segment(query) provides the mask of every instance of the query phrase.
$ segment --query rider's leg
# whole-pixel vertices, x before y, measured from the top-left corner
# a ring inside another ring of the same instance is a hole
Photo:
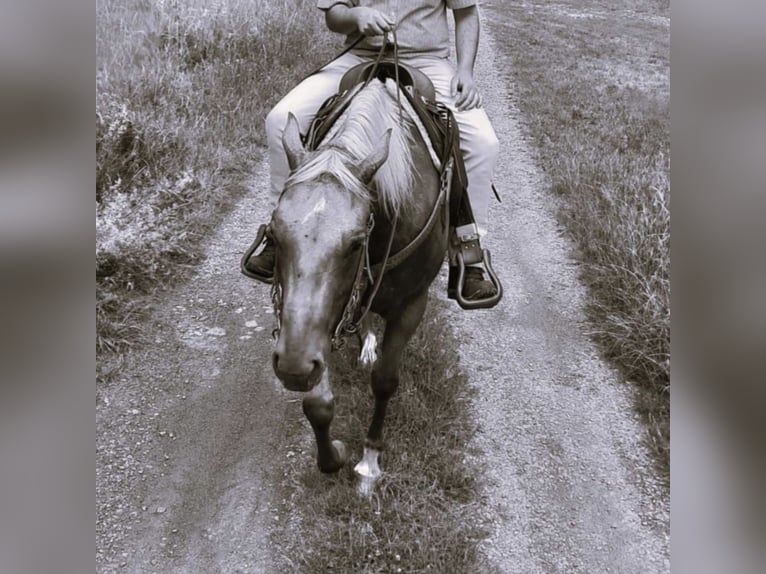
[[[439,101],[451,108],[460,129],[460,144],[467,175],[467,192],[480,236],[485,236],[488,231],[488,213],[490,204],[492,177],[499,151],[499,143],[494,130],[486,113],[481,107],[466,111],[456,111],[454,104],[456,98],[451,93],[451,82],[456,70],[454,66],[449,60],[433,57],[418,57],[406,61],[425,73],[432,81]],[[489,297],[496,292],[494,285],[484,278],[482,264],[477,264],[472,268],[467,269],[463,292],[463,296],[468,299]]]
[[[460,131],[460,145],[466,170],[468,184],[467,192],[479,234],[483,238],[488,232],[489,207],[491,196],[492,177],[499,151],[499,143],[485,110],[479,108],[465,111],[455,111],[454,116]],[[481,299],[492,296],[497,292],[493,283],[485,278],[482,263],[476,263],[466,269],[462,293],[465,299]]]
[[[289,173],[287,158],[282,143],[282,135],[290,112],[295,115],[303,132],[307,129],[322,103],[337,92],[341,78],[346,71],[364,60],[354,54],[348,53],[330,63],[317,73],[307,78],[297,85],[279,102],[272,109],[266,117],[266,131],[270,162],[270,182],[272,207],[275,207]]]
[[[492,178],[499,151],[499,143],[493,128],[485,111],[479,107],[472,110],[453,113],[460,130],[460,145],[464,161],[468,183],[468,192],[472,209],[479,232],[481,236],[487,235],[488,230],[489,208],[491,196]]]
[[[270,183],[269,204],[273,211],[283,190],[285,181],[289,175],[289,168],[282,142],[282,135],[287,122],[288,114],[293,113],[296,117],[302,130],[306,130],[322,103],[337,92],[340,81],[344,73],[353,66],[363,61],[360,57],[348,53],[330,63],[317,73],[305,79],[294,88],[279,102],[272,109],[266,117],[266,131],[270,164]],[[272,277],[275,258],[275,248],[269,239],[260,253],[249,258],[244,266],[251,272],[262,277]]]
[[[488,233],[488,214],[491,195],[492,176],[499,152],[499,144],[495,132],[485,111],[481,108],[460,112],[455,109],[454,104],[456,98],[450,93],[452,79],[456,71],[454,65],[448,60],[442,58],[421,56],[405,61],[424,72],[432,81],[439,101],[450,107],[460,128],[460,145],[463,155],[468,181],[468,192],[479,233],[483,236]]]

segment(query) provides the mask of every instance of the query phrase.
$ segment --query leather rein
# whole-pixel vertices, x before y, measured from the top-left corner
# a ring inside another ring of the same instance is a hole
[[[447,207],[449,190],[452,176],[451,158],[442,172],[440,190],[427,221],[417,235],[402,249],[391,256],[391,249],[396,231],[398,216],[394,217],[383,260],[375,265],[370,265],[369,242],[374,225],[374,214],[370,214],[363,251],[360,257],[351,294],[333,334],[332,341],[333,350],[343,348],[345,337],[360,333],[362,324],[371,308],[385,274],[407,260],[431,233],[437,221],[441,205],[445,207],[444,218],[448,217]],[[362,296],[370,288],[365,305],[361,305]]]

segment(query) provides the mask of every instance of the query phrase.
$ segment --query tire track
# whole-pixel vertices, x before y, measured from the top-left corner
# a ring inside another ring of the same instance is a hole
[[[239,256],[253,237],[256,225],[266,217],[259,194],[250,193],[236,206],[210,240],[206,259],[188,283],[173,291],[157,309],[149,329],[154,344],[130,354],[118,380],[100,390],[97,413],[99,462],[97,473],[97,497],[99,506],[97,559],[100,572],[274,572],[269,534],[272,524],[279,519],[280,504],[274,501],[279,469],[278,460],[299,414],[280,385],[275,385],[270,363],[272,315],[268,289],[260,288],[239,273]],[[262,160],[253,176],[254,190],[267,178],[266,164]]]

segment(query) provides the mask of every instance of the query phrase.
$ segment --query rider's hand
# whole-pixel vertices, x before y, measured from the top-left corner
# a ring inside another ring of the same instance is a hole
[[[482,98],[474,81],[471,72],[464,70],[458,70],[451,82],[451,93],[455,100],[455,105],[458,111],[464,111],[476,108],[482,106]]]
[[[393,18],[378,10],[372,8],[362,7],[356,7],[353,9],[356,18],[357,26],[360,32],[366,36],[374,36],[381,35],[392,30],[395,24]]]

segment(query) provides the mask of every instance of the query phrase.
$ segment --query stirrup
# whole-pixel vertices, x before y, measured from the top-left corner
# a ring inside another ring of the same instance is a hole
[[[496,293],[486,298],[474,299],[466,299],[463,294],[466,264],[461,252],[457,254],[457,267],[450,267],[450,276],[456,270],[457,276],[456,281],[456,285],[454,293],[450,293],[462,309],[469,310],[491,308],[497,305],[502,298],[503,294],[503,287],[492,266],[491,261],[491,255],[488,249],[483,249],[482,252],[483,257],[481,263],[488,276],[489,280],[495,288]]]
[[[246,276],[257,280],[267,284],[272,284],[273,280],[273,276],[270,277],[258,274],[246,268],[246,263],[258,248],[265,245],[267,226],[266,224],[262,224],[259,228],[255,239],[248,249],[245,252],[240,261],[240,271]]]
[[[454,290],[448,289],[448,297],[455,299],[461,308],[468,310],[487,308],[493,308],[503,297],[503,287],[491,264],[491,255],[489,250],[480,248],[479,237],[475,224],[468,224],[454,229],[451,243],[450,270],[449,285],[454,285]],[[463,291],[465,279],[465,269],[467,265],[481,263],[496,291],[492,296],[473,300],[466,299],[463,295]],[[457,273],[457,277],[454,277],[453,273]]]

